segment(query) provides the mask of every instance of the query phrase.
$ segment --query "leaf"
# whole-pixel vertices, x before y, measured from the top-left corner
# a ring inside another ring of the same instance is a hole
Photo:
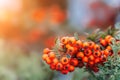
[[[111,75],[109,79],[110,80],[115,80],[115,76],[113,75]]]
[[[120,31],[116,32],[115,37],[114,35],[115,39],[120,40]]]
[[[53,48],[54,51],[58,53],[58,49],[60,48],[60,39],[58,38],[56,38],[55,42],[55,46]]]
[[[120,22],[118,23],[116,23],[115,26],[116,29],[120,29]]]
[[[79,40],[79,36],[77,32],[73,34],[75,35],[74,36],[76,40]]]
[[[100,28],[97,29],[92,33],[96,34],[100,32]]]
[[[120,43],[116,43],[116,41],[114,40],[112,40],[112,45],[111,46],[113,50],[113,51],[116,55],[120,49]]]

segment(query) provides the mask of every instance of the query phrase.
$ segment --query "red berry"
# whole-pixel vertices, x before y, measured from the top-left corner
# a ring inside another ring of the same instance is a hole
[[[100,58],[95,58],[94,62],[97,63],[101,62],[100,61]]]
[[[76,58],[83,58],[84,57],[84,53],[82,52],[78,52],[76,56],[78,57]]]
[[[93,53],[94,57],[99,57],[103,54],[99,51],[96,51]]]
[[[92,66],[94,65],[94,61],[89,61],[89,65]]]
[[[76,58],[72,58],[70,61],[70,64],[76,67],[78,64],[78,60]]]
[[[88,57],[84,56],[82,59],[82,61],[87,63],[88,61]]]
[[[92,49],[93,49],[95,44],[96,43],[92,42],[87,43],[89,44],[89,48]]]
[[[61,73],[64,74],[68,74],[68,70],[62,70]]]
[[[84,64],[83,62],[79,62],[78,67],[81,68],[85,65]]]
[[[107,60],[107,56],[106,55],[102,55],[104,56],[100,56],[102,57],[100,58],[102,62],[105,62]]]
[[[71,65],[69,67],[69,71],[72,72],[74,71],[75,67]]]
[[[84,53],[87,57],[88,56],[92,54],[92,51],[89,49],[88,49],[84,51]]]
[[[56,69],[55,65],[52,65],[51,63],[50,67],[53,71],[54,70]]]
[[[100,69],[96,66],[95,66],[92,68],[94,72],[98,72],[99,70]]]
[[[90,55],[88,58],[88,60],[93,61],[95,59],[93,55]]]
[[[70,64],[65,64],[67,65],[64,65],[63,69],[65,70],[69,70]]]
[[[62,63],[58,63],[56,66],[56,70],[60,71],[61,69],[62,71],[63,67]]]

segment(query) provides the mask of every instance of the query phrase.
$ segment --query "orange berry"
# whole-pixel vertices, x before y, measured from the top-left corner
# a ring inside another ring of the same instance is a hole
[[[113,37],[111,35],[107,35],[105,38],[106,42],[109,43],[112,41]]]
[[[61,63],[64,64],[68,64],[69,60],[67,57],[62,57],[61,59]]]
[[[88,56],[92,54],[92,51],[89,49],[88,49],[84,51],[84,53],[87,57]]]
[[[109,54],[109,50],[107,49],[104,50],[104,55],[108,56]]]
[[[74,47],[69,47],[67,50],[67,51],[69,54],[73,54],[75,51]]]
[[[62,63],[58,63],[56,66],[56,70],[60,71],[61,69],[62,71],[63,67]]]
[[[77,52],[78,50],[78,48],[76,47],[74,47],[74,51]]]
[[[93,55],[90,55],[88,58],[88,60],[93,61],[95,59]]]
[[[94,50],[100,50],[100,46],[96,44],[94,47]]]
[[[93,53],[94,57],[98,57],[102,55],[103,54],[99,51],[96,51]]]
[[[76,58],[72,58],[70,61],[70,64],[76,67],[78,64],[78,60]]]
[[[84,48],[88,48],[89,46],[88,42],[84,42],[83,45]]]
[[[97,63],[101,62],[100,61],[100,58],[95,58],[94,62]]]
[[[87,63],[88,61],[88,57],[84,56],[82,59],[82,61]]]
[[[70,37],[68,43],[71,44],[75,44],[76,40],[75,37]]]
[[[107,40],[113,37],[110,35],[108,35],[104,38]]]
[[[77,54],[77,58],[83,58],[84,57],[84,53],[82,52],[78,52]]]
[[[57,58],[54,58],[53,61],[54,66],[55,65],[59,62]]]
[[[52,62],[50,58],[48,56],[46,59],[46,63],[49,64],[53,63]]]
[[[102,39],[100,39],[100,44],[104,46],[108,45],[107,44],[106,40]]]
[[[94,42],[88,42],[89,46],[89,48],[93,49],[95,44]]]
[[[62,39],[61,37],[61,41],[63,44],[67,44],[68,42],[68,37],[63,37]]]
[[[76,41],[75,46],[79,48],[80,46],[81,48],[83,44],[81,40],[77,40],[79,41]]]
[[[69,71],[72,72],[75,70],[75,67],[71,65],[69,67]]]
[[[71,47],[71,45],[70,44],[66,44],[66,47],[67,49]]]
[[[54,59],[56,57],[54,52],[50,52],[48,55],[50,59]]]
[[[114,39],[112,38],[111,38],[107,40],[108,43],[112,43],[110,42]]]
[[[44,54],[48,54],[50,51],[50,49],[49,48],[45,48],[43,51]]]
[[[48,56],[48,54],[43,54],[42,57],[43,61],[44,59],[45,61]]]
[[[94,65],[94,61],[89,61],[89,65],[92,66]]]
[[[112,48],[111,46],[107,46],[106,50],[107,48],[109,51],[113,49]]]

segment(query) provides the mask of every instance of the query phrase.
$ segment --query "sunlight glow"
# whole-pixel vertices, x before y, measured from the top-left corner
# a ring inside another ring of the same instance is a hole
[[[20,11],[22,7],[22,3],[21,0],[0,0],[0,21],[5,21],[11,17],[9,16],[13,17],[14,14],[19,12]]]

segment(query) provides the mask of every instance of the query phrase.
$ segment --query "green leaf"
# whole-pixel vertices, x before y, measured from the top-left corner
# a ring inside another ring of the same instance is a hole
[[[110,80],[115,80],[115,76],[113,75],[111,75],[109,79]]]
[[[118,23],[116,23],[115,26],[116,29],[120,29],[120,22]]]
[[[74,36],[76,40],[79,40],[79,36],[77,32],[73,34],[75,35]]]

